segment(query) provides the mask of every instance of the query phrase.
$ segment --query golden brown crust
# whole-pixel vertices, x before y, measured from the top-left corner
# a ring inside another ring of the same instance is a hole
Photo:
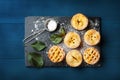
[[[82,30],[86,28],[88,24],[88,18],[84,15],[80,13],[76,14],[72,17],[71,22],[72,27],[78,30]]]
[[[82,57],[81,53],[77,50],[72,50],[68,52],[66,56],[66,61],[69,66],[73,67],[77,67],[81,65],[82,61]]]
[[[100,57],[100,53],[99,52],[96,48],[92,47],[88,48],[84,51],[83,57],[84,61],[88,64],[92,64],[91,65],[95,64],[99,61]]]
[[[53,63],[57,63],[63,61],[64,57],[65,57],[65,53],[63,49],[64,48],[62,48],[59,46],[53,46],[49,49],[48,53],[48,57]]]
[[[78,34],[75,32],[68,32],[65,37],[64,40],[65,45],[70,48],[76,48],[80,45],[81,41],[79,34]]]
[[[99,32],[93,29],[91,29],[87,31],[84,35],[84,41],[89,45],[97,45],[100,41],[100,39],[101,37]]]

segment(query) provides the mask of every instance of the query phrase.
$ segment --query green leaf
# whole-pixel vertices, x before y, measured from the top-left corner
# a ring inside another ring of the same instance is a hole
[[[57,34],[53,34],[50,36],[50,40],[55,44],[59,44],[62,40],[62,39],[64,39]]]
[[[62,40],[62,37],[57,37],[57,39],[56,37],[54,41],[51,41],[55,44],[59,44]]]
[[[51,40],[53,40],[58,37],[61,37],[57,34],[52,34],[50,37]]]
[[[44,63],[42,56],[40,54],[33,52],[32,52],[28,54],[28,62],[32,65],[39,68],[42,67],[43,67]]]
[[[32,48],[33,48],[38,51],[39,51],[43,50],[46,46],[44,45],[46,44],[40,41],[37,41],[31,44]]]
[[[65,36],[66,32],[65,34],[65,30],[62,26],[59,31],[59,35],[61,36]]]
[[[66,32],[65,34],[65,30],[62,26],[62,29],[61,27],[58,34],[53,34],[50,36],[50,40],[55,44],[60,44],[58,43],[62,42],[63,38],[64,35],[65,37]]]

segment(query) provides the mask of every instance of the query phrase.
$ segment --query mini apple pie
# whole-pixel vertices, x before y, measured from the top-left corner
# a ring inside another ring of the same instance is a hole
[[[53,46],[49,49],[48,53],[48,57],[53,63],[57,63],[63,61],[64,57],[65,57],[65,53],[63,49],[64,48],[62,48],[59,46]]]
[[[68,52],[66,56],[66,61],[69,66],[73,67],[77,67],[81,65],[82,61],[82,57],[81,53],[77,50],[72,50]]]
[[[84,35],[84,41],[89,45],[97,45],[100,41],[100,37],[101,39],[100,35],[101,34],[97,31],[93,29],[91,29],[87,31]]]
[[[84,15],[80,13],[76,14],[72,17],[71,22],[72,27],[78,30],[82,30],[86,28],[88,25],[88,18]]]
[[[96,48],[92,47],[88,48],[84,51],[83,58],[86,63],[89,64],[93,65],[94,64],[98,62],[100,58],[100,54],[98,50]]]
[[[79,35],[80,34],[78,34],[75,32],[68,32],[65,37],[64,40],[65,45],[70,48],[76,48],[80,45],[81,41],[81,39]]]

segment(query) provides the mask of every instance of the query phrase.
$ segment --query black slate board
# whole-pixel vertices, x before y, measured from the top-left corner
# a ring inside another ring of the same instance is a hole
[[[44,67],[66,67],[68,66],[65,61],[65,59],[63,62],[55,64],[56,63],[53,63],[48,59],[47,54],[48,49],[53,45],[55,45],[49,40],[49,36],[54,33],[57,33],[60,27],[64,27],[67,32],[72,31],[77,32],[81,37],[82,41],[82,45],[78,48],[77,48],[82,54],[84,50],[84,49],[88,47],[91,47],[89,46],[84,42],[83,37],[84,33],[89,29],[95,29],[100,32],[100,28],[101,18],[99,17],[88,17],[89,21],[89,24],[87,28],[81,31],[80,31],[73,29],[71,25],[70,24],[71,17],[61,17],[45,16],[29,16],[31,17],[26,17],[25,20],[25,37],[31,34],[32,33],[31,30],[42,29],[45,27],[45,21],[49,19],[53,19],[57,21],[59,23],[58,28],[55,32],[51,32],[51,33],[47,31],[43,32],[42,34],[38,36],[38,40],[42,41],[43,43],[44,41],[47,46],[48,47],[43,50],[44,51],[37,52],[37,53],[41,54],[44,60]],[[25,47],[25,65],[28,67],[32,67],[34,66],[30,64],[27,59],[27,56],[29,52],[36,52],[30,45],[32,43],[36,41],[34,40],[32,41],[26,46]],[[100,67],[101,65],[100,60],[98,63],[92,66],[87,64],[84,62],[83,61],[82,66],[87,67]],[[70,50],[70,49],[66,47],[63,43],[63,42],[60,44],[59,45],[63,47],[66,53]],[[38,21],[39,21],[39,27],[37,28],[35,28],[35,23],[33,22]],[[97,45],[93,47],[96,47],[100,52],[100,44]]]

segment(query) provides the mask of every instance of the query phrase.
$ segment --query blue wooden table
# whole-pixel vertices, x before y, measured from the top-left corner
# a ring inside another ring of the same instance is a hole
[[[87,79],[94,80],[120,80],[120,1],[118,0],[0,0],[0,80],[89,80]],[[102,37],[101,45],[102,57],[102,67],[98,68],[69,68],[45,68],[39,69],[27,68],[25,67],[24,58],[24,49],[22,39],[23,41],[24,35],[24,18],[27,16],[71,16],[79,12],[86,14],[84,15],[91,16],[100,16],[102,19],[102,25],[101,29]]]

